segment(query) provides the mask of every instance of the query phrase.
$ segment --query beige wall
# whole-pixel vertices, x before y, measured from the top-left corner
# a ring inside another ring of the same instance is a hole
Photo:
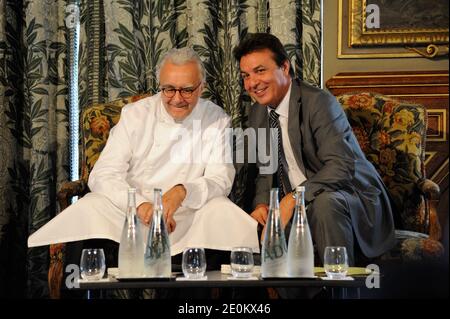
[[[323,73],[324,87],[326,81],[334,75],[340,72],[382,71],[407,71],[430,70],[448,70],[449,66],[449,58],[441,60],[432,60],[424,58],[396,58],[368,59],[337,59],[338,30],[338,0],[323,0],[323,55]]]

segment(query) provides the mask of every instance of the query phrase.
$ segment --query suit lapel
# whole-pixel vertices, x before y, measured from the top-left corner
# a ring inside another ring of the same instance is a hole
[[[303,161],[302,152],[303,147],[301,130],[300,125],[301,120],[302,122],[301,113],[302,104],[301,101],[301,95],[300,82],[294,79],[292,82],[291,93],[289,101],[288,126],[288,130],[289,140],[292,147],[295,159],[300,169],[307,178],[306,173]]]

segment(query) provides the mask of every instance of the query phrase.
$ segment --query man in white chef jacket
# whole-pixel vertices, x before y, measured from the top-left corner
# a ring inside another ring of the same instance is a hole
[[[197,54],[190,48],[170,50],[163,59],[157,71],[161,91],[155,95],[124,106],[118,124],[112,128],[107,143],[90,175],[88,184],[91,192],[69,207],[29,237],[28,247],[96,238],[110,239],[119,242],[124,221],[127,202],[127,191],[129,187],[137,187],[136,202],[138,216],[143,225],[144,240],[146,240],[153,209],[153,188],[161,188],[163,192],[164,217],[170,233],[171,250],[172,256],[181,253],[185,247],[193,246],[226,251],[235,246],[249,246],[259,253],[259,247],[256,229],[257,223],[227,198],[232,186],[235,173],[231,157],[230,117],[218,106],[200,97],[205,84],[205,69]]]

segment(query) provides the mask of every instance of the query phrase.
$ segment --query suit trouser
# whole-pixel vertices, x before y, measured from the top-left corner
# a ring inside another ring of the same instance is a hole
[[[324,251],[326,246],[345,246],[348,254],[348,261],[350,266],[354,265],[354,235],[351,221],[349,208],[350,206],[342,192],[338,191],[334,192],[324,192],[317,196],[314,201],[309,204],[307,208],[307,216],[312,236],[321,263],[323,266]],[[281,297],[291,299],[306,298],[310,299],[314,297],[323,289],[320,288],[279,288],[277,290]],[[291,222],[286,229],[286,234],[289,234]]]
[[[324,251],[326,246],[345,246],[347,251],[349,267],[355,265],[354,244],[354,234],[350,214],[351,203],[348,202],[342,191],[336,191],[334,192],[324,192],[317,196],[313,202],[308,205],[307,212],[308,220],[312,235],[320,260],[323,266]]]
[[[310,203],[307,208],[307,214],[308,222],[311,232],[317,255],[321,264],[323,265],[324,251],[326,246],[345,246],[347,250],[349,266],[353,266],[355,262],[355,237],[352,226],[348,203],[341,192],[323,192]],[[292,217],[285,229],[286,238],[288,240],[292,223]],[[358,246],[356,249],[359,252]]]

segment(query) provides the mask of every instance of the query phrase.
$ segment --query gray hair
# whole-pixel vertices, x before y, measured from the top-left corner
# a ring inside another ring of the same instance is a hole
[[[163,58],[157,67],[156,74],[158,82],[160,81],[160,72],[165,63],[169,61],[174,64],[179,65],[183,65],[189,62],[193,62],[197,63],[202,83],[206,82],[206,71],[202,61],[197,53],[191,48],[187,47],[181,48],[174,48],[168,51]]]

